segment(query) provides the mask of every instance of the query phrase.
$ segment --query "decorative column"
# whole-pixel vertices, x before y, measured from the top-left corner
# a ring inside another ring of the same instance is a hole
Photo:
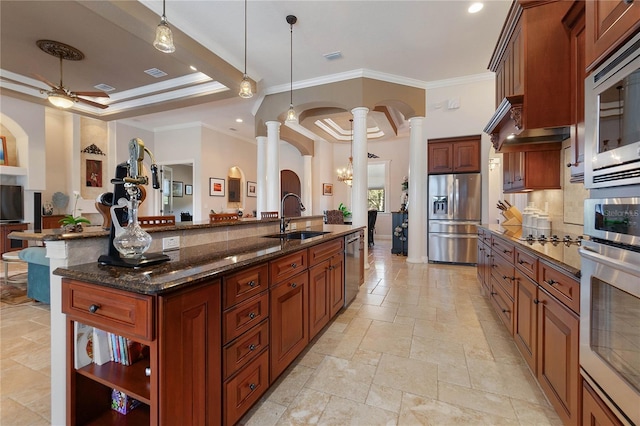
[[[281,123],[277,121],[266,121],[267,129],[267,146],[266,188],[267,199],[266,206],[267,211],[280,211],[280,178],[279,155],[280,127]]]
[[[414,117],[409,119],[410,127],[410,134],[409,193],[408,218],[409,232],[411,236],[408,240],[408,256],[406,261],[409,263],[423,263],[423,256],[422,249],[425,244],[427,236],[424,226],[426,223],[425,196],[426,148],[426,142],[424,141],[423,130],[424,117]]]
[[[257,145],[257,170],[256,168],[257,179],[256,208],[257,218],[259,219],[262,211],[267,211],[267,180],[266,176],[267,164],[267,137],[263,136],[256,137]]]
[[[369,109],[365,107],[357,107],[351,110],[353,117],[353,176],[351,202],[352,222],[352,226],[367,226],[368,220],[368,203],[367,199],[368,187],[368,172],[367,135],[367,116]],[[368,259],[368,244],[364,244],[364,259]],[[365,261],[365,269],[368,269],[368,262]],[[364,232],[365,238],[367,238],[368,233]]]
[[[302,197],[303,203],[306,208],[306,212],[302,212],[302,216],[307,216],[312,215],[313,211],[312,192],[312,155],[303,155],[303,159],[304,165],[303,174]]]

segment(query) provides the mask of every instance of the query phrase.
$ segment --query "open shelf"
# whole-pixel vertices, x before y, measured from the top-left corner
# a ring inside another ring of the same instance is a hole
[[[92,363],[77,370],[77,373],[96,381],[110,388],[115,388],[124,392],[128,395],[146,404],[150,404],[150,380],[145,374],[145,368],[149,366],[149,359],[143,359],[130,366],[126,366],[115,362],[110,362],[100,365]]]

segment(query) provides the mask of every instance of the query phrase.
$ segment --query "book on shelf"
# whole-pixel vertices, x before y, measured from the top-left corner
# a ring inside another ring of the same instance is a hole
[[[100,329],[93,327],[93,352],[94,356],[93,359],[96,365],[103,365],[111,360],[109,344],[109,337],[106,332]]]
[[[74,324],[74,337],[75,343],[74,366],[77,370],[93,362],[93,327],[81,323],[76,321]]]
[[[141,402],[135,399],[116,389],[112,389],[111,402],[111,408],[116,411],[123,414],[128,414],[131,410],[135,408],[141,404]]]

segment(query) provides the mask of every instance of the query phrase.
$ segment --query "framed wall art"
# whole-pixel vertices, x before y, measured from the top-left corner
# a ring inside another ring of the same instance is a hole
[[[86,187],[102,187],[102,161],[98,160],[86,159]]]
[[[255,182],[247,181],[247,197],[257,197],[257,183]]]
[[[210,196],[220,196],[224,197],[225,195],[225,181],[224,179],[216,178],[209,178],[210,184]]]
[[[0,136],[1,141],[0,142],[0,165],[9,165],[9,163],[7,159],[7,146],[6,139],[4,136]]]
[[[172,193],[173,197],[183,197],[184,184],[180,181],[173,181],[172,184]]]
[[[333,196],[333,184],[329,183],[323,183],[323,190],[322,194],[325,196]]]
[[[193,190],[192,185],[186,184],[185,187],[185,195],[191,195],[193,194]]]

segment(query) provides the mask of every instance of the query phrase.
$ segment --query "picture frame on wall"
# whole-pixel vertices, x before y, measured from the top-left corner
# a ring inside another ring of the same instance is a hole
[[[1,141],[0,144],[0,165],[9,165],[9,163],[7,157],[7,148],[6,137],[4,136],[0,136]]]
[[[86,187],[102,187],[102,161],[98,160],[86,159]]]
[[[184,186],[183,182],[179,181],[173,181],[172,184],[172,193],[173,197],[183,197],[184,192]]]
[[[257,183],[255,182],[247,181],[247,197],[257,197]]]
[[[323,193],[322,191],[323,196],[333,196],[333,184],[329,183],[323,183]]]
[[[193,189],[192,185],[186,184],[185,187],[185,195],[192,195],[193,193]]]
[[[225,179],[215,178],[210,177],[209,179],[210,183],[210,196],[217,196],[224,197],[225,195]]]

